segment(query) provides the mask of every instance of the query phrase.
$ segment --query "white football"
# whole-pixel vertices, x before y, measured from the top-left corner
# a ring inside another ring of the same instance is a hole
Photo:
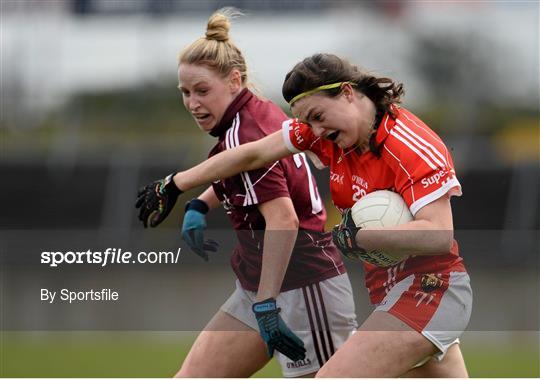
[[[354,204],[351,210],[352,218],[356,225],[361,228],[386,227],[396,226],[413,220],[413,217],[407,205],[401,196],[395,192],[384,190],[378,190],[364,196]],[[400,262],[405,258],[402,256],[396,256],[389,252],[385,252],[378,250],[368,251],[367,256],[358,257],[364,260],[381,267],[391,266]]]

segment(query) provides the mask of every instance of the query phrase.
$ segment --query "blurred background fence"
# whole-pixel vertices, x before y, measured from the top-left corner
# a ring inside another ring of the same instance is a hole
[[[176,78],[176,56],[182,47],[203,35],[209,14],[223,6],[236,6],[248,14],[234,21],[230,35],[247,57],[252,83],[262,94],[286,108],[280,94],[282,79],[297,61],[316,52],[331,52],[349,58],[352,62],[405,83],[404,105],[420,116],[441,135],[452,152],[465,195],[453,200],[454,222],[471,275],[476,298],[471,330],[529,330],[534,338],[533,356],[538,355],[540,247],[540,135],[539,4],[535,2],[374,2],[315,0],[273,1],[219,1],[127,0],[19,1],[1,0],[0,62],[1,66],[0,175],[2,255],[36,253],[25,251],[23,241],[48,241],[42,236],[74,235],[83,230],[105,235],[114,233],[117,244],[126,244],[143,234],[179,244],[177,227],[182,215],[180,206],[159,230],[143,231],[137,221],[133,204],[137,187],[174,170],[187,168],[204,159],[214,140],[200,132],[182,106]],[[206,314],[215,311],[233,286],[233,276],[227,265],[229,251],[224,251],[206,268],[187,256],[180,273],[167,279],[167,285],[188,280],[202,287],[209,270],[214,288],[205,293]],[[13,307],[22,301],[13,294],[24,294],[24,266],[3,275],[1,305]],[[181,318],[194,318],[184,306],[202,301],[190,286],[179,286],[173,296],[180,301],[169,309]],[[359,267],[347,262],[357,295],[359,319],[370,313]],[[329,213],[328,227],[340,220],[329,200],[327,172],[314,170]],[[163,287],[162,272],[141,267],[136,274],[155,286],[148,291],[149,297]],[[217,231],[229,228],[225,213],[216,210],[209,218],[209,226]],[[56,313],[40,309],[37,319],[54,319]],[[156,309],[142,308],[140,319],[151,319]],[[3,321],[3,329],[17,329],[15,324]],[[534,375],[540,373],[538,361],[532,363]],[[198,194],[194,190],[183,199]],[[14,376],[19,372],[2,372]]]

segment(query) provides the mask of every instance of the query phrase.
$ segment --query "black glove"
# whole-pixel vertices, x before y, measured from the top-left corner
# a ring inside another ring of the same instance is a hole
[[[278,351],[292,360],[296,361],[305,359],[306,353],[303,341],[291,331],[279,315],[281,309],[277,307],[275,298],[268,298],[266,300],[253,304],[252,309],[257,320],[261,336],[267,345],[269,357],[273,356],[274,350]]]
[[[343,215],[341,223],[333,228],[332,233],[332,238],[334,243],[342,253],[345,256],[351,259],[360,259],[364,260],[364,256],[366,255],[366,250],[357,245],[356,238],[357,233],[361,228],[356,226],[352,217],[351,209],[347,209]]]
[[[166,218],[173,208],[179,195],[183,192],[177,188],[172,179],[175,173],[169,175],[165,178],[154,182],[140,189],[138,193],[138,198],[135,207],[140,208],[139,217],[146,229],[149,221],[150,227],[155,227],[161,223]]]

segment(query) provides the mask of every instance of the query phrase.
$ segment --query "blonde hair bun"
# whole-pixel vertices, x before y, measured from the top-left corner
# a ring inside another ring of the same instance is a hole
[[[244,15],[238,10],[231,7],[227,7],[215,11],[210,17],[207,24],[207,29],[205,37],[201,37],[182,50],[178,57],[178,64],[182,63],[198,65],[204,65],[214,70],[225,78],[234,68],[240,72],[243,85],[247,80],[247,70],[246,63],[241,51],[232,42],[229,38],[229,32],[231,24],[231,20],[237,16]]]
[[[207,28],[205,35],[207,40],[214,40],[223,42],[227,42],[229,39],[229,32],[231,24],[230,20],[236,17],[244,15],[244,14],[235,8],[231,7],[226,7],[218,10],[212,14],[208,21]]]
[[[214,40],[222,42],[227,42],[229,39],[230,22],[228,16],[218,11],[212,15],[208,21],[207,28],[205,35],[207,40]]]

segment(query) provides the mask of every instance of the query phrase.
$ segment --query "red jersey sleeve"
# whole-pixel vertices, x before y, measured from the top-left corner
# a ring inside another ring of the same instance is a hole
[[[413,114],[405,110],[401,109],[398,117],[383,144],[381,154],[383,158],[395,173],[395,189],[405,200],[412,214],[415,215],[421,208],[446,194],[461,196],[461,186],[456,176],[452,159],[448,150],[443,142],[432,130]]]
[[[332,142],[323,139],[314,135],[309,125],[300,122],[296,119],[291,119],[283,122],[282,127],[283,137],[286,147],[293,153],[297,153],[305,151],[314,153],[319,162],[314,159],[313,155],[308,154],[317,168],[321,169],[322,167],[329,166],[331,161],[333,145]]]

